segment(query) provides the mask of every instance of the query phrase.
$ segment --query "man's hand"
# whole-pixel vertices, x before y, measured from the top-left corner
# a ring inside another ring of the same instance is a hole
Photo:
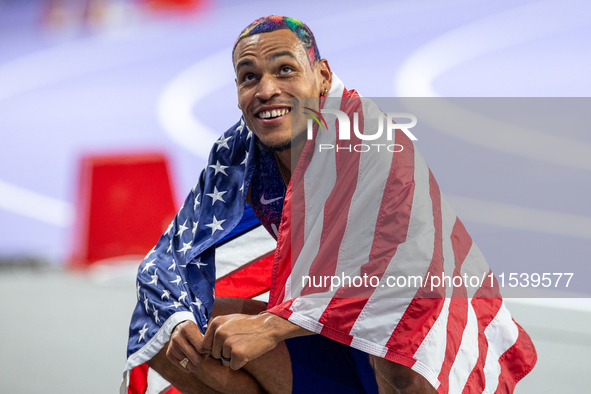
[[[196,348],[199,353],[209,352],[213,358],[222,359],[223,364],[237,370],[241,368],[248,362],[275,348],[280,341],[292,337],[311,334],[313,333],[273,314],[266,313],[255,316],[240,314],[218,316],[210,322],[204,337],[200,343],[200,347]],[[224,359],[230,359],[228,363]]]
[[[200,354],[197,349],[201,349],[204,337],[201,333],[197,325],[189,320],[180,323],[173,329],[166,354],[167,358],[175,365],[185,372],[196,372],[197,366],[203,363],[208,357],[209,353]],[[186,358],[189,360],[185,368],[180,362]]]

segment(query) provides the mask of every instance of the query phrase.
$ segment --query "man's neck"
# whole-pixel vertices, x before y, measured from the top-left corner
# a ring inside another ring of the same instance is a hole
[[[295,166],[299,159],[303,150],[305,144],[305,140],[294,146],[289,149],[280,152],[276,152],[277,157],[283,167],[287,170],[289,177],[294,172]]]

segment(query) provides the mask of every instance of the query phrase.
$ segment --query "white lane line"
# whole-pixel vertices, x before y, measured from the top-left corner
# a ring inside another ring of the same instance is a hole
[[[158,119],[161,126],[173,141],[197,156],[207,160],[214,141],[218,139],[223,130],[216,131],[211,129],[192,114],[193,106],[210,94],[234,81],[234,73],[230,65],[231,48],[226,48],[197,63],[185,70],[168,83],[159,99],[157,107]]]
[[[395,78],[395,91],[402,97],[436,97],[440,96],[432,87],[436,78],[457,66],[484,55],[523,43],[591,25],[591,20],[588,16],[591,12],[591,3],[578,0],[547,0],[524,5],[472,22],[443,34],[412,53],[403,64]]]
[[[591,14],[591,3],[578,1],[562,1],[550,0],[525,5],[473,22],[442,35],[417,50],[406,59],[395,78],[395,89],[400,97],[439,97],[440,95],[433,87],[434,81],[449,70],[472,59],[526,42],[591,25],[591,20],[587,15]],[[439,124],[438,130],[463,140],[479,145],[520,156],[589,171],[591,170],[591,144],[551,134],[525,128],[521,128],[484,118],[443,100],[438,104],[445,107],[446,119],[454,119],[453,123]],[[466,126],[476,124],[469,121],[465,122],[456,120],[467,118],[495,127],[495,133]]]
[[[21,215],[61,227],[68,227],[72,224],[74,215],[74,207],[69,203],[28,190],[8,183],[0,180],[0,208],[16,214]]]
[[[445,194],[446,198],[462,220],[485,224],[557,235],[581,238],[591,239],[591,217],[587,217],[519,206]]]

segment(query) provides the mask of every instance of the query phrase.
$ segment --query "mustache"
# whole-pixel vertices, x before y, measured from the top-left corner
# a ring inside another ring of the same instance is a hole
[[[258,112],[260,108],[265,107],[263,106],[278,105],[287,106],[291,108],[292,107],[292,103],[290,99],[289,101],[278,101],[268,102],[261,104],[257,106],[253,109],[253,113],[257,113]]]

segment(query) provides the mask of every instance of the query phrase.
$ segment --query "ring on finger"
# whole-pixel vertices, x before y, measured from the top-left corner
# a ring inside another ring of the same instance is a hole
[[[185,358],[178,363],[184,368],[186,368],[189,361],[189,359],[187,358]]]
[[[223,362],[230,363],[231,359],[232,358],[226,358],[222,356],[220,356],[221,361]]]

